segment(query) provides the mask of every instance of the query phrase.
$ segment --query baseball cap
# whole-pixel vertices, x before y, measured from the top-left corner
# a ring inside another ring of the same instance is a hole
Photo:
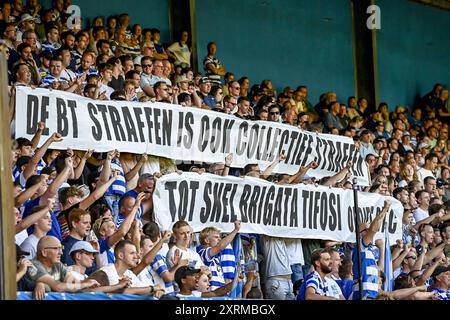
[[[69,255],[77,251],[83,250],[87,252],[94,253],[98,253],[98,251],[94,249],[90,243],[86,241],[77,241],[72,247],[70,250]]]
[[[418,148],[419,150],[423,148],[431,148],[431,146],[427,143],[423,143],[419,144]]]
[[[176,282],[180,287],[181,285],[181,280],[185,278],[186,276],[193,275],[200,272],[201,271],[200,269],[196,269],[188,266],[183,266],[177,270],[174,277]]]
[[[435,270],[432,275],[433,280],[434,279],[440,274],[445,272],[450,271],[450,266],[438,266]]]
[[[376,144],[380,142],[383,142],[383,138],[382,137],[378,137],[374,139],[373,144]]]
[[[199,84],[201,84],[211,82],[211,79],[207,77],[203,77],[199,82]]]

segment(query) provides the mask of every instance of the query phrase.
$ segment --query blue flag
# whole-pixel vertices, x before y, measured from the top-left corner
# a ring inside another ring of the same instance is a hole
[[[387,226],[385,226],[385,242],[384,263],[384,271],[386,278],[386,280],[384,284],[383,290],[387,292],[392,292],[394,289],[394,278],[392,262],[392,258],[390,245],[389,238],[389,234],[387,230]]]
[[[230,298],[242,298],[242,292],[243,286],[242,282],[239,281],[239,275],[241,274],[242,270],[241,258],[242,252],[242,247],[241,238],[239,234],[237,234],[234,239],[233,242],[233,247],[235,255],[236,267],[235,278],[234,276],[232,288],[229,294]]]

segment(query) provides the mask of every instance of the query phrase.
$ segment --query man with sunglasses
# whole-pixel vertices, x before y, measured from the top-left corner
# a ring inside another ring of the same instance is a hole
[[[280,114],[280,107],[277,105],[273,105],[269,107],[268,111],[269,115],[268,117],[268,121],[277,122],[279,123],[281,119]]]

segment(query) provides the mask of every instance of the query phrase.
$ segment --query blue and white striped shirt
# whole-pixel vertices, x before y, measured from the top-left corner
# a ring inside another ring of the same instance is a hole
[[[437,288],[432,288],[432,291],[435,292],[436,295],[439,300],[450,300],[450,295],[449,291],[445,291],[441,289]]]
[[[61,44],[57,43],[53,43],[53,44],[48,41],[46,41],[42,43],[42,48],[41,52],[46,51],[52,52],[58,50],[60,47],[61,49]]]
[[[120,173],[118,179],[114,181],[114,183],[110,186],[108,190],[107,195],[113,195],[113,194],[121,196],[125,194],[126,192],[126,183],[125,176],[121,163],[117,159],[113,159],[111,162],[111,169],[115,171],[119,171]]]
[[[59,78],[55,78],[55,77],[49,74],[47,75],[41,79],[41,87],[47,87],[51,86],[54,82],[58,81],[59,82],[64,82],[68,83],[70,81],[64,77],[60,76]]]
[[[203,248],[201,247],[197,247],[197,251],[201,258],[204,264],[208,267],[211,272],[210,289],[212,291],[225,285],[225,282],[222,269],[221,267],[219,258],[215,256],[211,256],[210,253],[212,247]]]
[[[86,71],[87,75],[91,75],[93,74],[97,75],[98,73],[99,72],[92,68],[90,68]],[[80,77],[86,72],[80,68],[78,68],[75,72],[75,73],[77,77]]]
[[[375,248],[374,244],[365,245],[363,239],[361,239],[361,261],[363,293],[363,299],[374,299],[377,297],[379,288],[378,280],[379,276],[379,270],[376,262],[375,255],[376,255]],[[353,300],[359,300],[359,281],[358,283],[359,274],[357,256],[357,247],[355,247],[352,257],[353,263],[353,275],[354,273],[353,282]]]
[[[305,279],[304,283],[301,286],[298,293],[297,300],[305,300],[305,295],[307,288],[311,287],[315,290],[315,294],[319,296],[326,296],[327,294],[328,288],[328,284],[327,282],[322,280],[322,279],[317,271],[314,271],[308,275]]]
[[[162,256],[162,255],[158,253],[154,259],[148,267],[150,272],[154,278],[155,284],[163,284],[164,282],[165,293],[166,294],[174,296],[176,293],[174,289],[173,284],[172,282],[165,282],[164,281],[161,277],[162,274],[169,271],[166,262],[166,258]]]
[[[236,262],[233,247],[229,244],[228,244],[225,249],[218,253],[217,257],[218,257],[220,261],[220,265],[222,269],[224,279],[228,279],[233,280],[235,276],[236,266]]]

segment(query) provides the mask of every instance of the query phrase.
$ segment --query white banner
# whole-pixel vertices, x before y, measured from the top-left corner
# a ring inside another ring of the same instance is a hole
[[[308,173],[318,178],[335,174],[345,167],[348,161],[353,161],[353,166],[350,173],[357,178],[360,185],[369,185],[369,178],[366,163],[357,150],[352,139],[341,136],[306,132],[292,126],[279,123],[260,121],[246,121],[231,115],[194,108],[162,103],[142,103],[122,101],[100,101],[61,91],[37,88],[17,87],[16,102],[16,137],[32,138],[36,130],[38,121],[45,121],[46,127],[41,143],[54,132],[59,132],[64,138],[63,142],[52,145],[52,148],[64,149],[69,147],[78,150],[94,149],[98,152],[105,152],[116,148],[120,151],[140,154],[145,153],[185,161],[223,162],[228,154],[233,153],[232,167],[242,168],[248,164],[259,164],[261,171],[268,167],[281,152],[288,157],[275,168],[274,173],[294,174],[299,168],[313,161],[318,162],[318,167]]]
[[[238,219],[242,220],[241,233],[254,233],[287,238],[303,238],[324,239],[347,242],[355,242],[353,190],[348,190],[303,184],[293,185],[277,185],[261,179],[251,177],[239,178],[230,176],[224,177],[208,174],[188,173],[180,175],[175,173],[161,177],[157,182],[153,197],[155,219],[163,230],[169,230],[177,220],[186,220],[197,233],[207,226],[214,226],[226,232],[232,232],[234,220]],[[360,221],[370,223],[382,209],[385,199],[389,199],[392,204],[385,220],[391,243],[402,238],[402,223],[403,207],[400,202],[393,198],[370,193],[358,192]],[[377,233],[376,239],[383,238],[384,224],[381,231]]]

